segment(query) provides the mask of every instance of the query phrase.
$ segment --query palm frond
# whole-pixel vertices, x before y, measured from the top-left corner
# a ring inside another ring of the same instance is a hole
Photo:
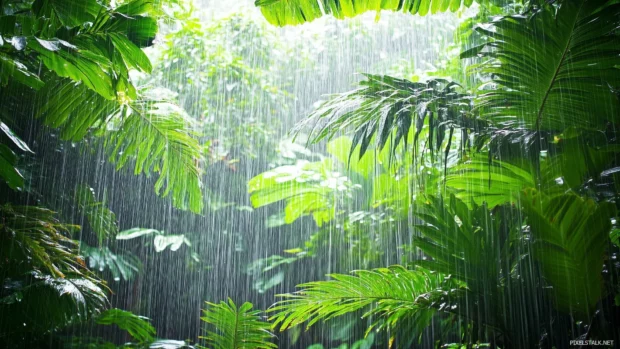
[[[3,322],[10,331],[36,331],[40,333],[57,329],[75,321],[83,321],[97,314],[107,306],[104,283],[91,273],[77,253],[75,242],[66,236],[77,227],[60,223],[55,217],[55,213],[44,208],[28,206],[16,207],[6,205],[0,207],[1,232],[2,242],[0,246],[0,256],[3,262],[2,266],[3,276],[0,302],[1,314],[11,314],[3,317]]]
[[[246,302],[238,308],[230,298],[227,303],[223,301],[217,304],[207,302],[208,308],[203,313],[202,320],[215,328],[206,330],[206,336],[202,337],[212,349],[262,349],[277,348],[277,345],[269,341],[275,336],[269,332],[270,324],[261,320],[259,316],[260,310],[252,310],[253,304]]]
[[[405,1],[393,0],[346,0],[342,1],[334,0],[256,0],[255,5],[260,8],[264,16],[271,24],[279,26],[303,24],[314,20],[325,15],[332,15],[339,19],[354,17],[369,11],[374,11],[378,13],[383,10],[408,13],[413,15],[417,14],[423,16],[429,13],[433,13],[450,11],[455,12],[462,8],[471,6],[474,0],[409,0]],[[479,0],[476,2],[489,2]]]
[[[182,209],[188,209],[199,214],[202,210],[203,205],[199,163],[201,159],[201,148],[193,133],[189,129],[191,122],[189,118],[181,108],[173,104],[150,100],[146,100],[132,105],[131,110],[123,119],[118,120],[118,127],[116,131],[107,133],[106,144],[110,154],[110,159],[121,169],[132,156],[135,162],[134,174],[144,173],[148,176],[151,171],[159,172],[159,177],[155,183],[155,192],[164,197],[171,195],[173,205]]]
[[[152,342],[156,333],[155,328],[150,323],[148,318],[136,315],[130,312],[114,308],[113,309],[109,309],[97,316],[96,323],[102,325],[116,325],[121,329],[126,331],[136,340],[141,343]]]
[[[270,319],[281,331],[307,322],[308,327],[319,321],[324,321],[361,310],[365,310],[363,317],[377,318],[368,330],[375,328],[384,329],[394,329],[404,323],[414,323],[416,329],[420,331],[429,325],[433,314],[437,311],[450,311],[452,304],[464,292],[463,285],[440,274],[430,272],[422,268],[408,270],[401,266],[393,266],[388,268],[354,271],[354,275],[332,274],[329,281],[317,281],[299,285],[302,289],[296,293],[280,295],[285,298],[267,311],[274,313]]]
[[[540,263],[544,278],[552,287],[548,290],[557,308],[581,318],[589,318],[593,313],[596,305],[603,296],[602,269],[611,229],[611,220],[616,214],[615,206],[608,202],[598,204],[589,199],[584,199],[574,194],[569,194],[547,197],[532,190],[524,194],[523,199],[524,206],[534,243],[536,257]]]
[[[309,142],[315,143],[325,138],[329,139],[341,131],[352,129],[354,133],[350,154],[352,155],[356,147],[360,146],[359,157],[363,157],[374,138],[377,150],[381,150],[390,140],[391,154],[402,141],[406,146],[410,128],[415,125],[415,142],[427,121],[430,128],[428,149],[435,150],[440,148],[445,138],[446,131],[458,125],[466,126],[473,122],[469,114],[471,107],[470,96],[460,91],[460,85],[443,79],[435,79],[424,82],[417,82],[385,76],[365,75],[366,79],[359,84],[363,87],[356,90],[334,96],[318,108],[305,120],[294,128],[293,132],[299,132],[306,128],[310,128]]]
[[[601,0],[564,1],[554,6],[549,5],[529,16],[518,15],[499,18],[488,24],[478,26],[477,30],[489,38],[489,42],[477,48],[484,49],[482,56],[490,58],[482,67],[482,72],[492,75],[492,83],[496,88],[483,90],[476,102],[476,107],[482,117],[491,121],[499,127],[522,128],[539,131],[561,131],[570,126],[589,129],[601,129],[608,122],[616,123],[620,114],[620,102],[616,92],[620,84],[620,71],[617,67],[620,50],[620,36],[616,33],[620,22],[620,3]]]
[[[155,184],[156,193],[165,197],[171,195],[174,206],[183,209],[189,209],[197,213],[201,212],[203,207],[200,175],[201,147],[189,128],[192,122],[182,109],[170,102],[147,98],[125,105],[120,105],[115,101],[109,101],[80,84],[76,84],[66,80],[60,80],[55,83],[48,83],[40,92],[41,107],[37,111],[36,116],[44,119],[46,124],[61,129],[61,138],[78,142],[91,132],[103,138],[110,161],[116,164],[117,169],[123,168],[132,160],[134,164],[134,174],[144,174],[148,176],[153,172],[159,173],[159,177]]]
[[[24,332],[45,333],[59,329],[71,324],[86,321],[98,315],[108,304],[105,292],[101,287],[87,278],[70,274],[65,277],[55,277],[43,274],[37,271],[33,271],[21,277],[3,280],[3,290],[0,305],[4,330],[8,332]]]
[[[5,205],[0,207],[0,215],[3,223],[0,227],[6,240],[1,245],[1,252],[3,257],[11,261],[11,270],[7,269],[3,270],[8,274],[21,275],[35,269],[58,278],[65,277],[67,272],[72,273],[80,273],[88,275],[88,271],[74,252],[75,242],[68,237],[71,232],[80,228],[58,222],[54,212],[44,208],[31,206],[15,206]]]

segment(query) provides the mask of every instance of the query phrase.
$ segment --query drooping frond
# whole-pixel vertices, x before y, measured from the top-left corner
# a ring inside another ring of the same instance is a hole
[[[384,0],[256,0],[255,5],[261,8],[263,15],[271,24],[279,26],[303,24],[314,20],[325,15],[331,15],[339,19],[354,17],[370,11],[392,11],[408,13],[413,15],[417,14],[423,16],[429,13],[445,12],[450,11],[454,12],[462,8],[471,6],[474,0],[466,0]],[[476,1],[480,3],[489,1]]]
[[[117,119],[117,131],[108,133],[106,143],[112,161],[120,168],[124,166],[129,159],[133,158],[135,163],[134,174],[144,173],[148,176],[152,171],[159,173],[159,177],[155,184],[156,193],[165,197],[171,195],[173,205],[182,209],[189,209],[196,213],[200,213],[203,207],[200,164],[201,158],[201,148],[193,133],[189,130],[190,120],[182,109],[170,103],[146,100],[132,105],[131,110],[123,119]]]
[[[85,321],[99,314],[107,305],[107,298],[103,289],[97,284],[89,279],[75,274],[64,277],[55,277],[43,274],[37,271],[33,271],[18,278],[9,278],[4,280],[4,286],[0,300],[0,308],[2,316],[4,330],[11,332],[33,332],[44,333],[62,328],[70,324]]]
[[[79,228],[59,222],[55,216],[55,212],[40,207],[30,206],[15,206],[5,205],[0,207],[0,217],[3,223],[0,227],[4,233],[6,240],[0,246],[0,251],[3,257],[13,261],[11,270],[5,268],[4,272],[18,275],[34,269],[46,274],[59,278],[65,277],[67,272],[76,273],[87,273],[87,269],[83,265],[83,263],[74,252],[75,244],[68,236],[70,232]]]
[[[616,214],[615,206],[608,202],[598,204],[590,199],[584,199],[574,194],[568,194],[546,197],[532,190],[524,194],[523,199],[524,206],[534,243],[535,256],[540,262],[544,278],[552,286],[549,290],[557,308],[585,319],[592,315],[597,303],[604,295],[602,276],[602,269],[611,229],[611,220]]]
[[[110,160],[120,169],[133,162],[135,175],[144,173],[148,176],[153,172],[159,173],[159,177],[155,184],[155,191],[164,197],[170,195],[175,206],[182,209],[188,208],[197,213],[201,212],[203,207],[200,175],[201,147],[190,129],[191,121],[180,107],[169,102],[152,99],[142,99],[126,105],[120,105],[114,101],[109,101],[80,84],[76,84],[66,80],[60,80],[55,83],[49,83],[40,92],[41,106],[37,111],[37,117],[43,118],[46,124],[61,129],[61,138],[76,141],[83,139],[90,132],[103,137]]]
[[[3,267],[2,291],[0,293],[0,314],[12,314],[2,318],[3,326],[10,331],[51,331],[76,321],[82,321],[99,313],[107,304],[103,282],[95,277],[87,268],[77,253],[74,242],[66,236],[74,227],[60,223],[53,212],[43,208],[28,206],[23,207],[1,206],[0,210],[2,241],[0,245],[0,256],[4,262]]]
[[[620,85],[620,70],[617,65],[620,52],[620,37],[617,32],[620,21],[620,4],[614,1],[596,0],[561,1],[556,8],[550,5],[530,16],[517,15],[499,18],[486,25],[480,25],[477,29],[480,33],[489,37],[489,42],[466,52],[464,56],[480,53],[489,59],[482,67],[482,71],[493,76],[492,84],[499,88],[483,90],[476,103],[480,115],[501,127],[520,128],[541,131],[548,130],[561,131],[569,127],[600,129],[608,122],[619,122],[620,104],[616,91]]]
[[[211,349],[262,349],[277,348],[277,345],[270,341],[274,336],[268,331],[271,327],[269,323],[260,320],[259,315],[261,311],[257,310],[252,310],[253,304],[246,302],[238,308],[230,298],[227,303],[223,301],[217,304],[207,302],[208,308],[204,310],[202,320],[215,328],[206,330],[206,336],[201,338],[205,339]]]
[[[401,266],[393,266],[388,268],[354,271],[354,275],[331,274],[332,280],[312,282],[300,285],[301,290],[292,294],[280,295],[285,298],[267,311],[274,313],[270,320],[282,330],[306,323],[308,327],[319,321],[324,321],[361,310],[365,310],[364,317],[371,317],[376,320],[371,327],[393,329],[406,322],[415,324],[415,328],[420,331],[430,324],[431,317],[437,311],[449,311],[452,304],[464,291],[461,284],[442,275],[422,269],[408,270]]]
[[[318,108],[306,119],[295,127],[294,132],[299,132],[306,128],[311,128],[309,140],[314,143],[325,138],[329,139],[340,131],[351,129],[354,133],[350,155],[360,145],[359,158],[363,156],[375,138],[376,148],[380,150],[390,141],[392,154],[402,140],[406,145],[410,128],[414,125],[416,130],[416,139],[427,120],[431,129],[429,136],[429,149],[438,149],[445,138],[446,130],[457,125],[469,125],[472,121],[469,114],[471,108],[470,97],[461,91],[458,84],[442,79],[435,79],[424,82],[416,82],[387,76],[365,75],[367,79],[359,83],[362,87],[356,90],[334,96]]]
[[[136,315],[130,312],[114,308],[113,309],[109,309],[99,315],[96,320],[96,323],[102,325],[116,325],[121,329],[126,331],[137,341],[141,343],[148,342],[152,342],[156,333],[155,328],[150,323],[148,318]]]

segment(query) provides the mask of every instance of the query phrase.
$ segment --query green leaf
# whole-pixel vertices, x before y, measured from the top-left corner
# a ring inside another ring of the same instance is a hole
[[[116,235],[116,239],[119,240],[128,240],[144,236],[148,236],[150,235],[159,233],[159,231],[154,229],[142,228],[133,228],[126,230],[122,231]]]
[[[151,325],[146,317],[136,315],[130,312],[114,308],[113,309],[109,309],[99,315],[96,320],[96,323],[102,325],[116,325],[121,329],[126,331],[136,340],[141,343],[153,341],[156,332],[155,328]]]
[[[269,342],[274,336],[268,331],[271,327],[269,323],[260,320],[260,310],[252,310],[253,304],[246,302],[238,308],[233,301],[229,298],[228,303],[223,301],[217,304],[207,302],[208,308],[204,310],[201,320],[213,326],[206,331],[206,336],[201,338],[205,339],[208,345],[214,349],[235,349],[239,348],[252,349],[262,349],[277,348],[276,344]]]
[[[39,15],[45,15],[49,16],[51,10],[58,17],[63,25],[70,27],[80,26],[88,22],[93,22],[99,13],[105,9],[95,0],[36,0],[32,7],[35,9],[39,9]]]
[[[1,121],[0,122],[0,131],[1,131],[11,140],[13,144],[21,150],[25,152],[33,153],[32,151],[25,142],[18,137],[6,124]]]
[[[452,167],[445,178],[445,185],[455,192],[457,197],[467,203],[474,202],[480,205],[486,202],[489,207],[494,207],[505,203],[518,201],[520,195],[523,189],[530,188],[534,188],[536,184],[531,172],[505,161],[489,160],[487,155],[474,155],[471,159],[461,164]]]
[[[165,339],[160,339],[153,342],[149,345],[149,349],[194,349],[194,346],[188,345],[185,341]]]
[[[29,71],[26,65],[11,57],[0,52],[0,86],[5,86],[12,80],[16,81],[34,89],[40,89],[44,84],[37,75]]]
[[[604,294],[602,275],[602,270],[611,227],[611,220],[616,214],[615,206],[607,202],[598,204],[592,200],[582,198],[574,194],[568,194],[546,197],[532,190],[523,195],[522,201],[531,227],[536,256],[542,267],[543,276],[552,287],[549,291],[557,308],[583,319],[588,319],[594,312],[597,304]]]
[[[86,86],[108,100],[113,100],[117,97],[109,70],[111,63],[108,58],[92,52],[78,49],[78,48],[62,40],[44,40],[36,38],[33,40],[28,40],[28,47],[37,52],[39,57],[46,67],[55,73],[60,77],[67,77],[77,82],[81,82]]]
[[[161,235],[157,234],[153,240],[154,244],[155,252],[161,252],[168,248],[173,252],[178,250],[181,246],[186,245],[191,247],[191,242],[183,235]]]
[[[109,36],[114,46],[121,55],[127,66],[129,68],[135,69],[149,74],[153,68],[149,59],[143,51],[123,35],[114,33],[110,33]]]
[[[7,184],[11,189],[18,189],[24,187],[24,178],[15,166],[16,166],[18,158],[12,150],[7,146],[3,144],[0,144],[0,176]]]
[[[335,200],[338,194],[346,194],[352,189],[352,185],[348,179],[336,172],[331,172],[332,160],[326,159],[319,162],[298,161],[295,165],[281,166],[256,176],[248,182],[248,189],[251,194],[250,198],[253,206],[257,208],[281,201],[286,201],[285,214],[285,223],[289,224],[305,215],[311,214],[318,226],[333,219],[335,215]]]

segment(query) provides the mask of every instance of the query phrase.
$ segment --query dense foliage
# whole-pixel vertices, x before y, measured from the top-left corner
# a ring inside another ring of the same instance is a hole
[[[168,348],[199,347],[224,349],[294,347],[322,348],[435,347],[563,348],[575,339],[620,341],[620,286],[618,204],[620,166],[617,128],[620,115],[620,2],[613,0],[510,1],[502,0],[403,1],[259,0],[255,3],[268,23],[278,26],[299,25],[328,15],[342,19],[382,11],[421,16],[454,11],[463,16],[451,45],[439,48],[443,61],[427,72],[419,65],[393,61],[388,74],[366,71],[354,90],[325,97],[282,141],[275,137],[312,103],[294,93],[316,89],[310,82],[334,80],[317,66],[346,65],[346,61],[324,62],[321,50],[342,52],[341,44],[363,37],[363,22],[343,37],[289,40],[256,18],[238,13],[205,23],[189,1],[0,0],[0,233],[0,346],[10,348]],[[81,170],[74,172],[52,172],[59,160]],[[162,325],[161,318],[180,323],[176,332]],[[214,231],[199,231],[207,221]],[[186,340],[160,339],[175,334]],[[201,317],[197,309],[207,300]]]

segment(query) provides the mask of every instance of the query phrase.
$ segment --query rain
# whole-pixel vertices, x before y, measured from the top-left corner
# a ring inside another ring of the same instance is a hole
[[[613,0],[423,0],[419,1],[309,0],[0,0],[0,348],[198,348],[221,349],[521,348],[616,348],[620,342],[620,228],[618,224],[620,171],[620,2]]]

